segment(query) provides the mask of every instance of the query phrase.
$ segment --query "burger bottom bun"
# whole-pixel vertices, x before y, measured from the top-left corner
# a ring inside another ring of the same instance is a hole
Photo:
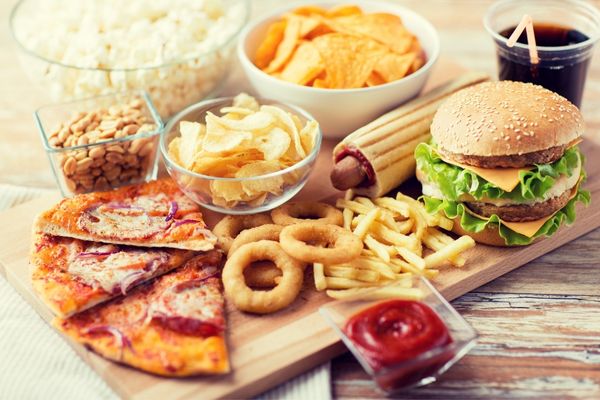
[[[499,229],[492,226],[488,226],[482,231],[477,233],[468,231],[464,229],[460,223],[460,217],[455,217],[452,231],[458,235],[466,235],[472,237],[476,242],[488,245],[499,247],[520,247],[523,245],[510,245],[506,244],[504,239],[499,234]],[[544,238],[540,237],[535,239],[532,243],[535,243]]]

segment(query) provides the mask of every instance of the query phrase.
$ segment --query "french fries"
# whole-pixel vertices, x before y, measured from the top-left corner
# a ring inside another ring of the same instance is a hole
[[[393,297],[416,299],[421,297],[419,289],[412,287],[412,275],[421,275],[431,279],[438,276],[441,268],[448,264],[457,267],[465,266],[466,260],[462,253],[476,245],[471,237],[465,236],[455,239],[438,229],[452,230],[453,221],[441,215],[432,215],[426,212],[421,202],[400,193],[394,198],[390,197],[371,199],[364,197],[354,197],[353,191],[348,191],[343,199],[339,199],[336,205],[343,210],[344,226],[363,240],[365,247],[358,258],[350,262],[338,265],[314,264],[314,277],[317,290],[325,290],[328,296],[338,299],[343,299],[356,297],[377,299]]]

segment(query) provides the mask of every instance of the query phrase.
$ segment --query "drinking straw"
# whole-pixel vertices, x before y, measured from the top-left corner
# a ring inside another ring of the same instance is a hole
[[[539,58],[536,43],[534,32],[533,23],[531,16],[525,14],[509,38],[507,42],[507,47],[513,47],[524,30],[526,30],[530,60],[532,64],[539,64]]]

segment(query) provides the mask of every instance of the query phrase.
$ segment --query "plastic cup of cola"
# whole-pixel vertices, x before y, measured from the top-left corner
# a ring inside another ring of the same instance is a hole
[[[543,2],[532,0],[502,0],[493,4],[488,10],[483,21],[485,28],[492,37],[496,45],[499,79],[527,82],[538,84],[565,97],[579,107],[581,102],[589,65],[595,45],[600,37],[600,13],[595,6],[580,0],[547,0]],[[525,14],[532,17],[539,61],[536,65],[531,62],[526,34],[524,31],[512,48],[507,45],[508,39]]]

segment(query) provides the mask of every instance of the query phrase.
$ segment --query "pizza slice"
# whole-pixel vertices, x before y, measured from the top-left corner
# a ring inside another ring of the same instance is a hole
[[[205,374],[223,374],[230,370],[224,334],[225,329],[224,302],[220,280],[220,252],[212,251],[193,258],[182,267],[164,275],[149,283],[136,287],[128,295],[97,306],[67,319],[55,319],[54,326],[73,339],[109,359],[155,374],[172,377]]]
[[[133,287],[180,266],[193,257],[196,253],[188,250],[157,248],[146,248],[82,241],[77,239],[37,234],[31,256],[32,274],[32,286],[47,306],[59,317],[68,317],[121,294],[125,294]]]
[[[170,178],[137,185],[133,185],[106,192],[97,192],[79,195],[72,198],[64,199],[52,208],[39,215],[34,227],[34,231],[56,236],[69,237],[83,240],[146,247],[165,247],[199,251],[208,251],[213,249],[217,238],[207,229],[198,205],[184,195]]]

